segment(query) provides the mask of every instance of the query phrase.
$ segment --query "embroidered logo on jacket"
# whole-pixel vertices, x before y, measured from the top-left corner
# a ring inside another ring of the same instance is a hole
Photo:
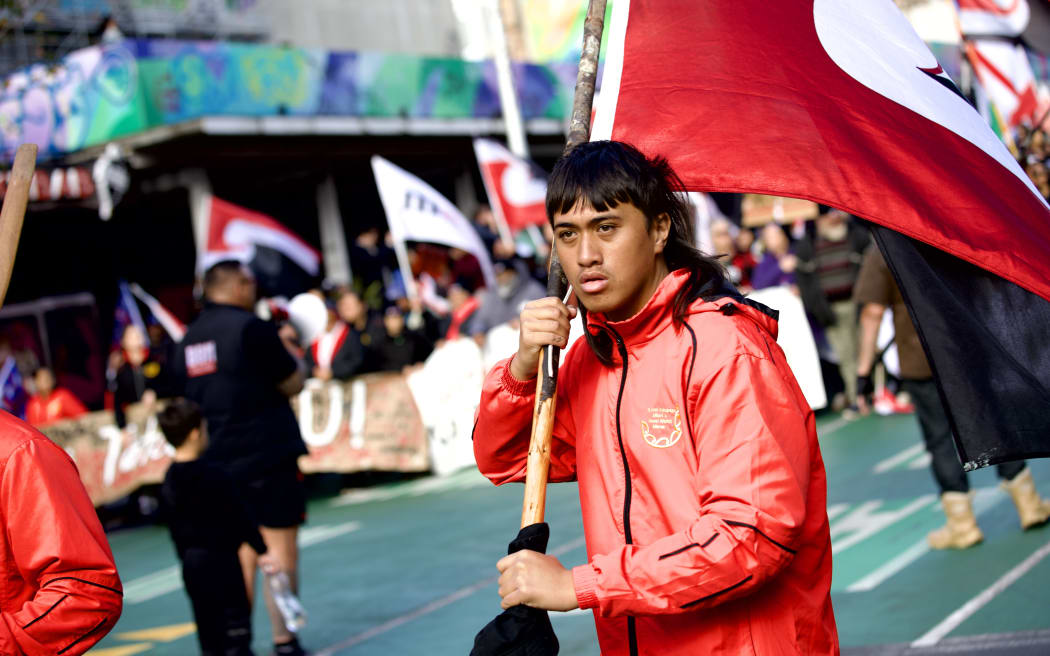
[[[676,406],[672,408],[664,407],[648,408],[648,420],[641,420],[642,435],[647,444],[656,448],[669,448],[678,442],[682,435],[682,430],[680,409]]]

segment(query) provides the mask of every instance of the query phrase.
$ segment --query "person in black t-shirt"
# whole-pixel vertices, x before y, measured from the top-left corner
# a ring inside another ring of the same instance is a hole
[[[185,378],[185,396],[200,404],[210,435],[210,444],[203,457],[221,466],[233,477],[259,525],[263,539],[280,568],[288,574],[293,590],[297,590],[298,528],[305,520],[305,488],[296,460],[307,452],[288,398],[303,389],[303,374],[288,345],[282,342],[275,326],[256,317],[250,310],[255,304],[256,286],[250,270],[238,261],[223,261],[208,269],[204,278],[205,308],[186,332],[176,356],[176,371]],[[286,629],[268,586],[264,586],[264,594],[277,654],[302,654],[295,636]],[[254,598],[256,558],[254,550],[243,548],[239,551],[246,574],[248,598]]]
[[[238,554],[241,545],[249,545],[259,556],[259,563],[268,571],[276,567],[272,559],[265,555],[266,547],[256,525],[250,519],[239,493],[230,477],[216,465],[198,459],[207,444],[207,433],[199,407],[191,401],[180,398],[174,400],[158,414],[158,421],[167,440],[175,449],[174,459],[165,476],[161,496],[169,522],[169,528],[180,561],[185,588],[190,598],[202,654],[230,656],[251,655],[251,607]]]

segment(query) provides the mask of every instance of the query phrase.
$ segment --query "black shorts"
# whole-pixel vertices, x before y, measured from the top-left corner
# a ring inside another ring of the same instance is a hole
[[[299,471],[296,458],[281,463],[255,478],[249,480],[243,489],[245,503],[254,514],[258,525],[269,528],[285,528],[298,526],[304,523],[306,518],[306,494],[303,474]]]

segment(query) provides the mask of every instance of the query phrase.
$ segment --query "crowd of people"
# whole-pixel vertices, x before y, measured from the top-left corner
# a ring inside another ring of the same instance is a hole
[[[822,212],[815,220],[784,227],[773,221],[757,229],[758,239],[750,228],[739,226],[724,218],[711,222],[710,230],[714,253],[726,269],[731,282],[743,293],[779,286],[790,288],[802,300],[822,363],[826,389],[832,410],[854,413],[864,409],[863,400],[858,402],[856,364],[858,333],[857,306],[852,296],[864,253],[871,245],[870,234],[861,221],[842,211],[830,208],[821,208]]]

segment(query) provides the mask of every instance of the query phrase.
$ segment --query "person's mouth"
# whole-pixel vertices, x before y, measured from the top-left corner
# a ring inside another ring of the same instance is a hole
[[[595,272],[585,272],[579,276],[578,283],[578,287],[587,294],[596,294],[605,290],[608,285],[608,279],[602,274]]]

